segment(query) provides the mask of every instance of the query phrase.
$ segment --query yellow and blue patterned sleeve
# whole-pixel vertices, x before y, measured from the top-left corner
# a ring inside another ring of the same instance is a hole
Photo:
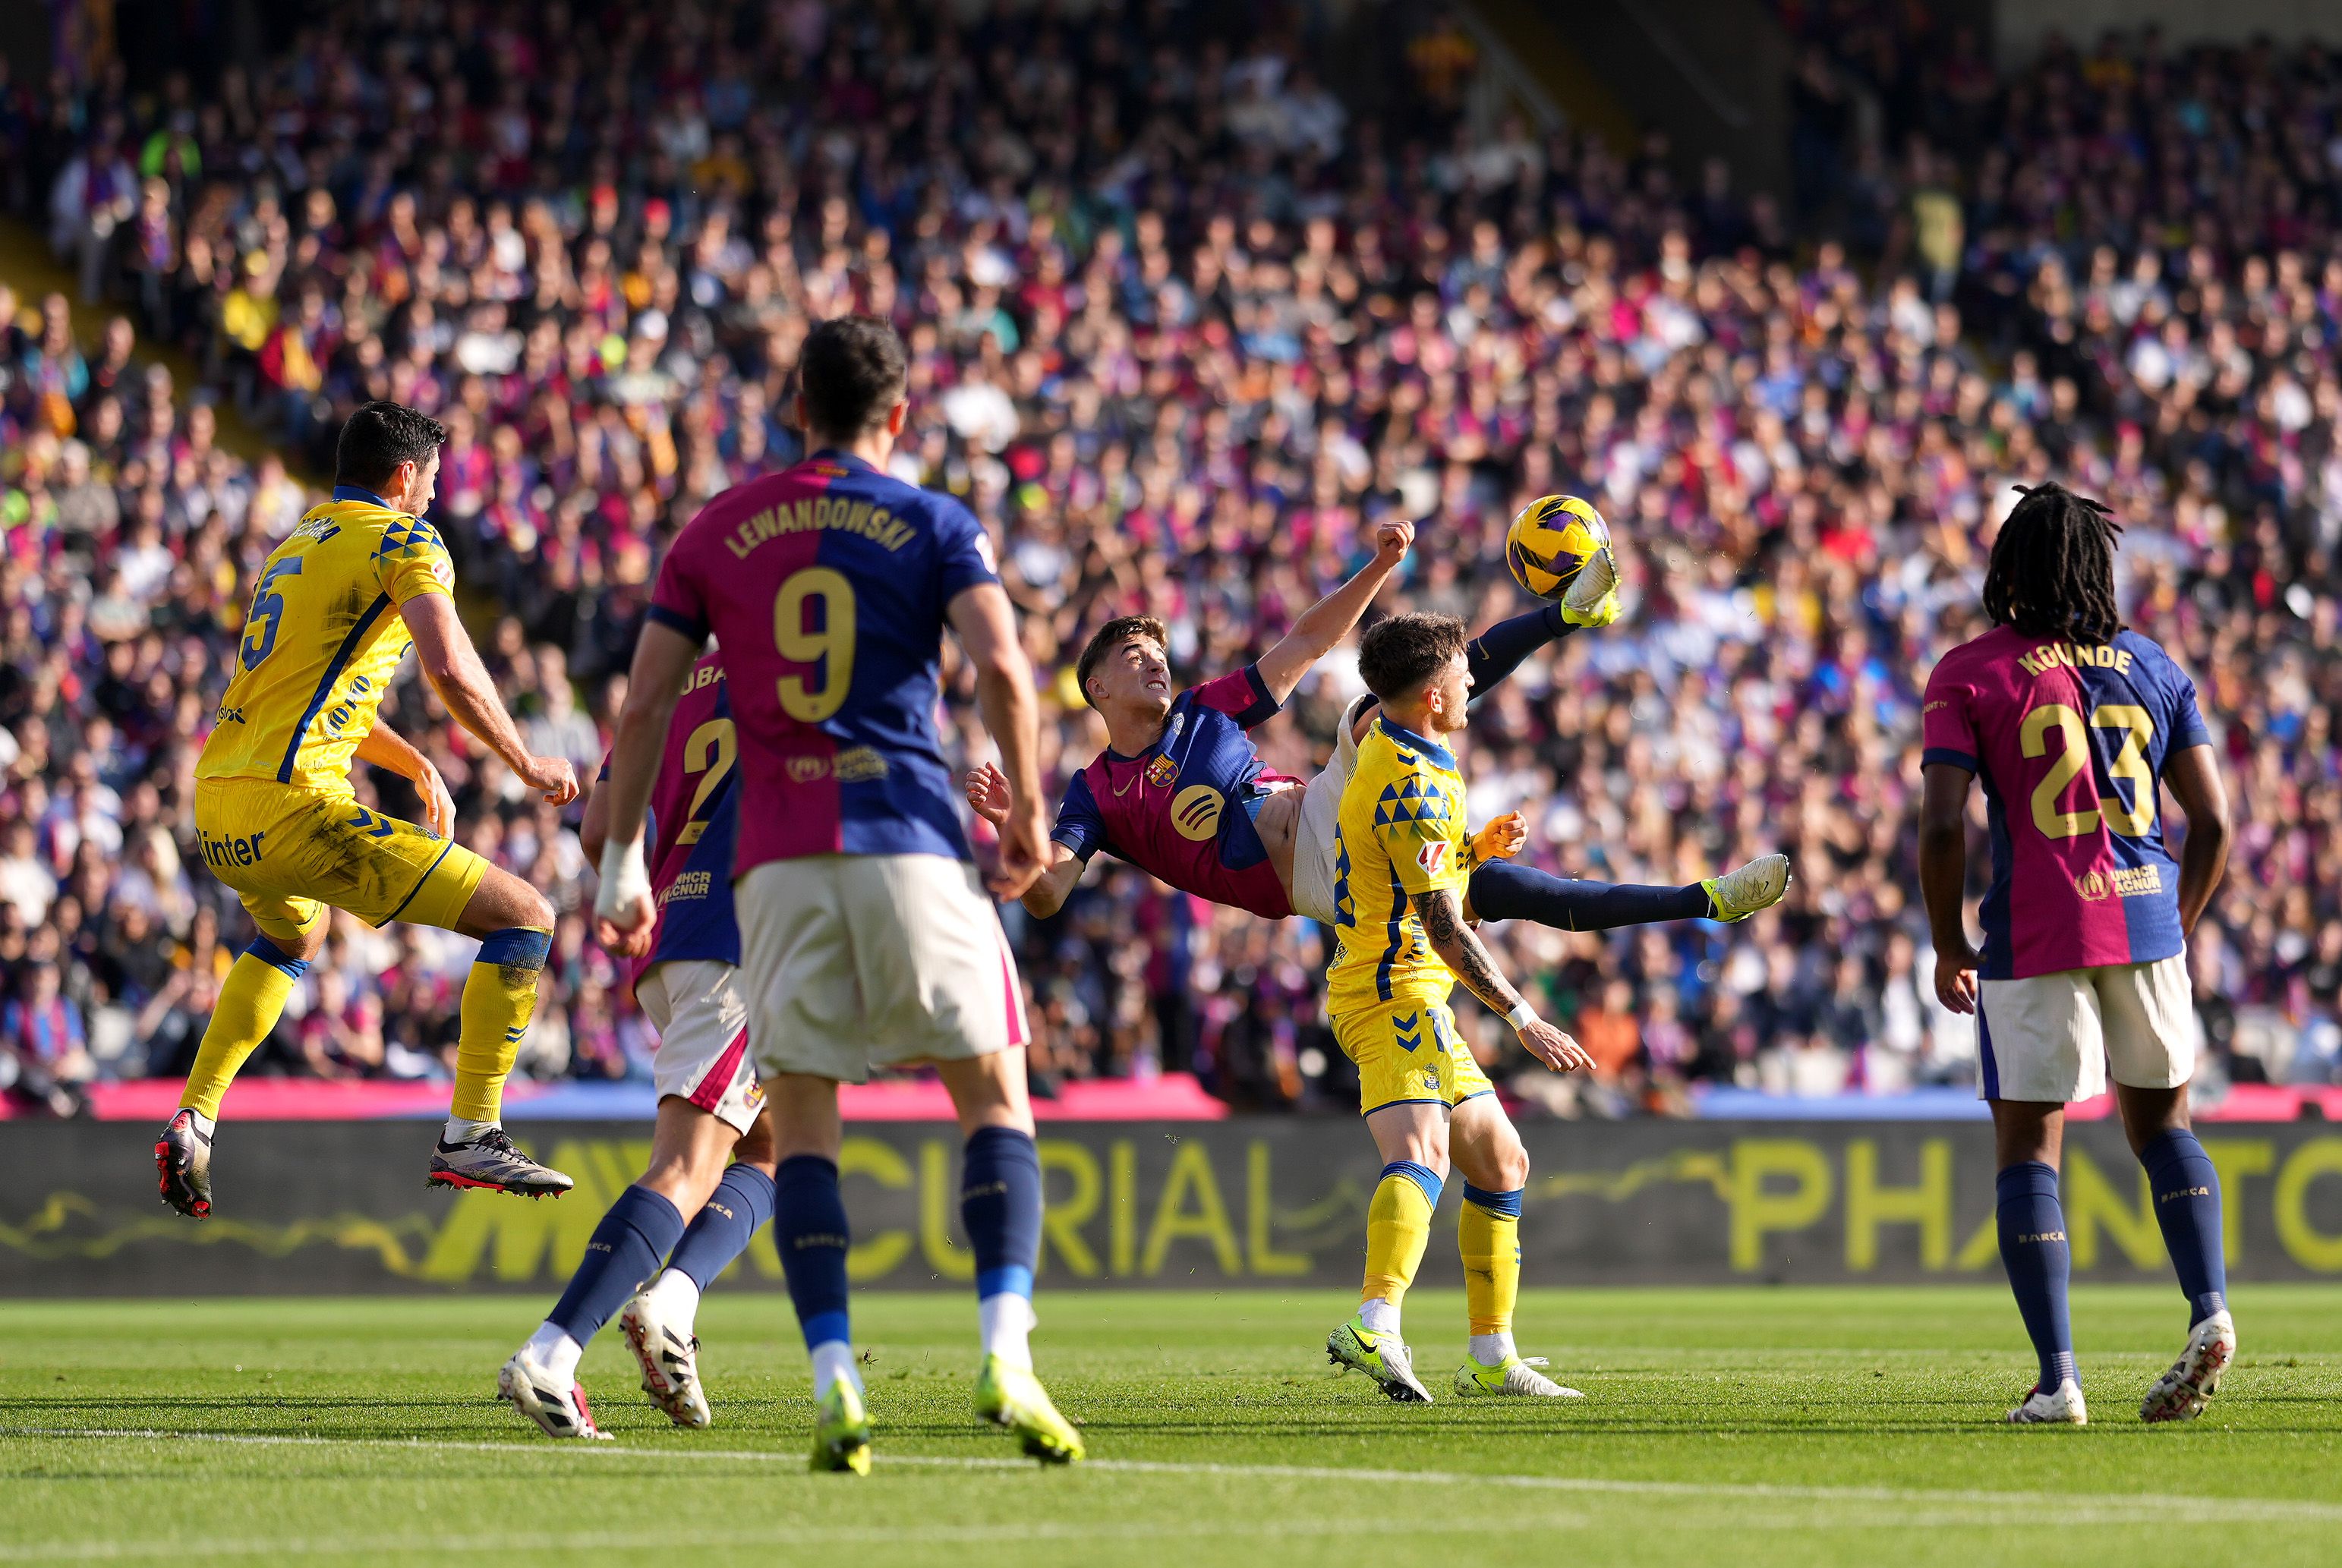
[[[375,554],[374,564],[379,574],[381,587],[395,607],[423,594],[435,594],[452,596],[454,574],[451,557],[438,532],[427,519],[401,516],[386,527]]]
[[[1452,799],[1436,776],[1425,770],[1406,771],[1382,787],[1376,800],[1372,828],[1399,884],[1410,895],[1462,888],[1466,881],[1464,829],[1460,802]]]

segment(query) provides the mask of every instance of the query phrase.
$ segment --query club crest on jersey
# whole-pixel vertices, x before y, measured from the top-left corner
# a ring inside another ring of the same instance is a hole
[[[1440,840],[1424,844],[1416,856],[1418,864],[1426,874],[1437,875],[1443,867],[1449,846],[1447,841]]]
[[[1145,773],[1146,780],[1148,784],[1155,787],[1167,787],[1176,776],[1177,769],[1176,762],[1168,756],[1158,755],[1149,762]]]
[[[1216,831],[1224,808],[1224,801],[1219,792],[1206,784],[1196,784],[1180,792],[1173,800],[1170,814],[1173,825],[1181,836],[1191,841],[1202,841],[1211,838]]]

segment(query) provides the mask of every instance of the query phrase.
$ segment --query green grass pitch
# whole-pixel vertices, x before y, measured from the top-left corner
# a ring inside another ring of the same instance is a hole
[[[2342,1555],[2342,1294],[2331,1286],[2257,1287],[2237,1298],[2243,1356],[2207,1415],[2189,1426],[2145,1428],[2137,1398],[2181,1343],[2183,1306],[2171,1289],[2079,1289],[2076,1320],[2096,1423],[2086,1430],[2008,1430],[1996,1422],[2031,1377],[2013,1306],[1992,1287],[1529,1291],[1521,1305],[1525,1345],[1589,1397],[1560,1404],[1463,1403],[1446,1394],[1463,1345],[1460,1297],[1425,1290],[1408,1301],[1410,1333],[1437,1404],[1401,1408],[1324,1365],[1322,1338],[1352,1305],[1342,1293],[1044,1293],[1038,1363],[1063,1409],[1085,1423],[1093,1463],[1045,1473],[970,1419],[974,1305],[959,1294],[863,1294],[855,1304],[879,1436],[871,1478],[806,1475],[806,1374],[786,1297],[716,1293],[700,1318],[716,1428],[682,1433],[642,1401],[615,1331],[591,1346],[582,1373],[614,1443],[553,1443],[492,1397],[495,1369],[545,1305],[535,1297],[6,1303],[0,1315],[0,1562],[173,1559],[605,1563],[1170,1564],[1580,1563],[2333,1563]]]

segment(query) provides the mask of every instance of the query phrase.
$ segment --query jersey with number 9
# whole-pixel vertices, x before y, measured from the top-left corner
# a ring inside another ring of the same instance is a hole
[[[648,615],[697,642],[713,633],[720,647],[737,735],[742,802],[736,875],[766,862],[825,854],[935,854],[970,859],[954,790],[934,728],[946,607],[965,588],[997,579],[989,544],[975,517],[956,500],[897,481],[852,455],[828,451],[716,496],[678,535],[661,569]]]
[[[2097,647],[2035,636],[2001,626],[1947,653],[1929,678],[1924,700],[1924,763],[1954,764],[1979,776],[1987,795],[1994,879],[1979,913],[1986,938],[1979,974],[1986,979],[2016,979],[2083,967],[2151,962],[2181,953],[2177,864],[2164,842],[2159,784],[2168,758],[2188,747],[2211,744],[2191,683],[2157,644],[2128,629]]]

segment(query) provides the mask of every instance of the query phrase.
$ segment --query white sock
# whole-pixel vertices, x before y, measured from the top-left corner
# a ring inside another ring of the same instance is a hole
[[[1019,1370],[1031,1371],[1032,1362],[1027,1335],[1038,1322],[1027,1298],[1012,1292],[1003,1292],[979,1300],[980,1337],[986,1355],[997,1355],[1004,1363]]]
[[[861,1392],[863,1385],[855,1366],[854,1353],[849,1343],[843,1340],[826,1341],[812,1348],[810,1353],[814,1380],[814,1397],[817,1403],[826,1396],[835,1383],[841,1379],[847,1380],[857,1392]]]
[[[660,1273],[646,1293],[663,1315],[679,1322],[678,1325],[688,1335],[702,1293],[698,1285],[689,1275],[669,1266]]]
[[[1401,1310],[1397,1303],[1379,1298],[1369,1298],[1362,1303],[1358,1312],[1361,1322],[1368,1331],[1378,1333],[1398,1333],[1401,1326]]]
[[[1512,1333],[1508,1330],[1491,1334],[1470,1334],[1470,1353],[1474,1360],[1486,1368],[1499,1366],[1516,1353]]]
[[[451,1115],[446,1121],[443,1141],[450,1146],[469,1144],[500,1126],[500,1121],[494,1120],[483,1122],[462,1119]]]
[[[191,1118],[191,1124],[195,1131],[208,1139],[213,1136],[216,1124],[214,1119],[193,1107],[181,1107],[187,1112]]]
[[[525,1347],[533,1361],[565,1387],[574,1384],[575,1370],[582,1356],[583,1345],[566,1332],[549,1321],[540,1325]]]

